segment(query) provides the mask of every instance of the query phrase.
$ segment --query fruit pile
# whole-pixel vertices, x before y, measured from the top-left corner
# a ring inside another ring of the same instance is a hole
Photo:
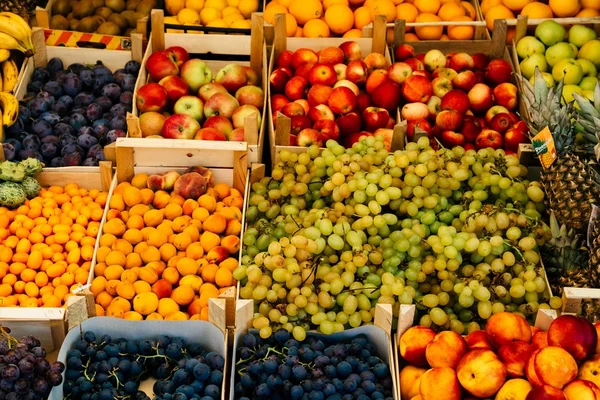
[[[472,56],[462,52],[445,55],[439,50],[431,50],[426,53],[415,56],[413,47],[404,43],[395,49],[396,62],[390,69],[390,73],[400,75],[401,91],[404,105],[401,110],[401,117],[407,121],[407,138],[412,141],[416,132],[425,133],[431,138],[436,138],[445,146],[450,147],[459,145],[466,149],[501,148],[512,154],[517,152],[519,144],[529,142],[527,124],[515,113],[518,103],[517,87],[511,83],[512,67],[507,61],[500,59],[489,60],[486,55],[479,53]]]
[[[165,8],[169,16],[164,18],[165,24],[177,24],[187,26],[202,26],[218,28],[251,29],[251,17],[252,13],[257,12],[259,7],[259,0],[165,0]],[[182,33],[185,31],[178,29],[168,28],[166,33]],[[190,30],[187,33],[203,33],[198,31]]]
[[[108,194],[97,190],[88,190],[80,188],[75,184],[69,184],[64,187],[54,186],[42,190],[40,194],[14,210],[0,208],[0,276],[2,280],[0,287],[0,306],[45,307],[62,307],[73,290],[87,283],[95,245]]]
[[[545,19],[575,17],[579,18],[600,16],[600,4],[594,0],[550,0],[546,2],[523,0],[482,0],[480,6],[488,28],[491,32],[495,19],[513,19],[520,15],[526,15],[530,19]]]
[[[108,35],[125,36],[130,36],[135,33],[138,20],[149,16],[151,10],[156,7],[156,0],[78,0],[74,1],[68,0],[57,0],[52,3],[50,25],[50,29],[67,30]]]
[[[40,341],[32,336],[25,336],[19,341],[10,335],[10,329],[0,326],[0,369],[2,373],[0,384],[0,394],[6,399],[47,399],[52,387],[62,384],[62,373],[65,367],[63,363],[59,362],[49,363],[46,359],[46,351],[41,346]]]
[[[62,60],[54,58],[48,60],[47,67],[36,67],[27,86],[27,94],[19,107],[17,122],[6,130],[7,138],[3,146],[6,160],[20,160],[32,157],[44,162],[50,167],[77,166],[81,165],[94,166],[104,159],[103,147],[126,135],[126,113],[131,111],[133,92],[140,66],[138,61],[129,61],[122,69],[112,72],[100,62],[92,67],[77,63],[69,65],[65,70]]]
[[[237,255],[240,245],[243,198],[239,192],[225,184],[214,184],[211,170],[195,166],[182,175],[173,171],[160,175],[137,174],[130,182],[119,183],[109,201],[109,208],[101,236],[90,290],[95,295],[97,314],[134,320],[149,319],[184,320],[208,319],[208,300],[218,296],[221,290],[236,285],[231,272],[238,266]]]
[[[403,334],[400,340],[401,365],[405,365],[400,373],[401,400],[435,400],[443,398],[449,400],[481,398],[532,400],[579,400],[600,398],[598,331],[599,327],[593,325],[583,318],[567,315],[560,316],[551,323],[547,332],[528,325],[527,321],[517,315],[508,313],[498,313],[490,318],[484,330],[474,331],[464,338],[455,332],[436,332],[426,327],[412,327]]]
[[[213,72],[205,62],[196,58],[190,59],[188,52],[183,47],[175,46],[162,51],[155,52],[147,59],[146,68],[154,83],[148,83],[140,87],[136,94],[136,104],[139,111],[140,128],[143,137],[160,137],[172,139],[188,139],[226,141],[245,141],[244,121],[246,117],[256,114],[259,127],[261,122],[261,114],[264,104],[264,93],[260,86],[260,78],[251,67],[235,64],[228,64],[216,73],[213,80]]]
[[[112,338],[109,334],[98,337],[93,331],[85,331],[76,343],[74,348],[67,352],[67,366],[63,391],[65,398],[76,400],[92,399],[105,400],[117,399],[130,400],[147,400],[151,398],[139,389],[140,383],[150,378],[156,379],[153,388],[154,400],[217,399],[221,399],[221,391],[225,360],[223,356],[213,351],[207,351],[200,343],[188,343],[182,338],[163,335],[153,339],[138,340],[134,339]]]
[[[597,40],[597,34],[592,28],[582,25],[573,25],[568,30],[557,22],[552,20],[542,22],[535,28],[535,36],[525,36],[517,42],[516,49],[520,62],[521,74],[533,84],[536,67],[540,69],[549,87],[553,86],[558,81],[564,80],[563,96],[567,102],[573,101],[573,92],[578,93],[593,100],[593,92],[598,82],[597,74],[600,67],[600,40]]]
[[[400,86],[396,81],[396,76],[388,73],[389,63],[383,54],[371,53],[363,58],[360,45],[354,41],[343,42],[339,47],[326,47],[317,53],[310,49],[302,48],[295,51],[285,50],[279,56],[270,77],[271,103],[274,126],[279,113],[291,118],[290,145],[307,147],[314,144],[322,148],[326,141],[330,139],[342,142],[349,147],[361,137],[375,134],[385,136],[391,145],[391,137],[400,98]]]
[[[312,336],[301,342],[292,338],[289,332],[281,328],[269,340],[263,340],[258,334],[250,332],[242,336],[237,352],[238,356],[235,366],[235,398],[241,400],[273,398],[310,399],[394,399],[393,385],[389,367],[380,357],[374,344],[364,335],[358,335],[348,342],[340,341],[334,343],[318,337]]]
[[[264,339],[282,326],[300,340],[310,328],[327,334],[368,323],[372,320],[376,303],[391,304],[396,315],[401,304],[417,304],[419,324],[443,330],[450,329],[461,334],[479,329],[492,314],[504,311],[517,312],[532,320],[539,308],[560,308],[561,299],[549,296],[538,249],[552,236],[549,228],[541,220],[545,196],[539,182],[526,180],[527,168],[519,164],[517,157],[495,149],[467,150],[460,148],[432,150],[426,137],[407,144],[406,150],[387,153],[381,137],[365,137],[348,149],[330,140],[324,150],[312,145],[306,153],[294,154],[283,150],[270,178],[254,183],[248,198],[241,265],[232,274],[240,283],[240,298],[254,300],[256,314],[252,324]]]

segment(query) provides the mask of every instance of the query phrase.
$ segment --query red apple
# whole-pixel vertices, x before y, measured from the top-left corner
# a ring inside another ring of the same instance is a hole
[[[512,123],[515,124],[521,121],[521,118],[515,112],[511,111],[509,111],[509,115]]]
[[[473,118],[465,118],[463,122],[463,126],[462,127],[461,132],[465,137],[465,141],[474,143],[477,137],[481,132],[483,128],[481,124],[477,119]]]
[[[354,110],[356,106],[356,96],[352,90],[346,87],[339,87],[334,89],[329,97],[328,102],[328,106],[334,113],[339,114],[346,114]]]
[[[166,119],[166,117],[160,113],[152,111],[150,112],[142,113],[139,118],[140,129],[143,137],[154,136],[160,136],[162,128]]]
[[[338,47],[329,46],[323,49],[319,52],[318,58],[318,62],[321,63],[332,65],[343,63],[344,59],[344,52]]]
[[[329,139],[334,140],[338,140],[340,136],[340,130],[335,121],[324,119],[316,121],[312,128],[325,136],[327,140]]]
[[[359,115],[355,112],[351,112],[336,119],[336,122],[340,130],[340,135],[344,136],[361,131],[361,119]]]
[[[294,103],[300,104],[303,108],[306,115],[311,107],[307,100],[305,99],[299,99],[294,101]]]
[[[335,88],[340,87],[342,86],[347,87],[352,90],[355,95],[357,95],[361,92],[357,85],[348,80],[344,79],[345,80],[340,80],[335,83],[333,87]]]
[[[423,62],[414,56],[413,58],[409,58],[404,60],[404,62],[410,66],[413,72],[420,70],[425,70],[425,67]]]
[[[281,52],[277,58],[276,65],[278,67],[291,67],[292,65],[292,58],[294,53],[289,50],[285,50]]]
[[[448,147],[461,146],[465,143],[465,136],[460,133],[458,133],[453,131],[445,130],[447,131],[442,131],[441,137],[441,141],[444,145]]]
[[[214,128],[202,128],[196,133],[194,139],[197,140],[223,141],[226,141],[227,139],[225,135]]]
[[[476,53],[471,56],[474,62],[474,68],[477,70],[484,70],[487,66],[489,62],[489,57],[486,55],[482,53]]]
[[[362,113],[364,110],[372,104],[370,95],[368,93],[364,92],[361,91],[357,96],[357,107],[358,111]]]
[[[426,119],[417,119],[415,120],[409,120],[407,123],[407,128],[406,132],[408,141],[415,141],[416,138],[418,138],[419,134],[424,133],[431,138],[432,136],[432,127]]]
[[[291,133],[297,135],[300,131],[304,129],[311,128],[312,124],[310,119],[305,115],[294,115],[290,117],[291,121]]]
[[[497,149],[502,148],[503,143],[503,139],[502,135],[498,132],[494,130],[485,128],[481,132],[477,137],[475,141],[475,146],[477,149],[490,148]]]
[[[192,140],[196,134],[200,129],[200,125],[196,119],[188,115],[182,114],[175,114],[166,119],[161,131],[163,137],[170,139],[185,139]]]
[[[506,82],[510,82],[511,77],[513,70],[511,66],[507,61],[500,59],[497,59],[490,61],[485,72],[485,79],[489,84],[494,86],[499,85]]]
[[[453,89],[442,97],[440,106],[442,110],[455,110],[463,114],[467,112],[470,107],[470,103],[468,95],[461,90]]]
[[[311,106],[315,106],[321,104],[327,104],[329,97],[334,90],[329,86],[324,85],[320,84],[316,84],[309,89],[307,96],[308,102]]]
[[[225,136],[229,136],[229,135],[234,129],[232,122],[227,117],[219,116],[215,115],[208,118],[204,123],[202,127],[205,128],[212,128],[217,130]]]
[[[358,85],[364,84],[367,80],[368,73],[366,64],[360,60],[354,60],[349,62],[346,71],[346,79]]]
[[[508,343],[500,347],[498,351],[498,357],[505,365],[507,369],[507,373],[509,378],[525,377],[525,367],[527,361],[533,352],[533,348],[529,343],[517,341],[515,342]]]
[[[289,100],[284,95],[278,94],[276,94],[271,97],[271,108],[273,112],[276,112],[282,109],[285,104],[289,103]]]
[[[457,74],[452,80],[452,84],[455,88],[465,90],[463,91],[468,92],[477,82],[476,76],[474,72],[470,70],[465,70]]]
[[[406,59],[414,57],[414,51],[415,53],[414,47],[408,44],[404,43],[396,47],[394,51],[394,57],[395,61],[402,61]]]
[[[290,134],[290,146],[298,146],[297,137],[297,135]]]
[[[565,394],[560,390],[548,385],[541,386],[535,387],[526,395],[525,400],[567,400]]]
[[[475,144],[470,143],[466,143],[461,147],[463,147],[465,151],[472,150],[476,150],[475,146],[473,145]]]
[[[493,93],[492,89],[488,86],[484,84],[479,83],[474,85],[472,89],[468,93],[468,97],[471,104],[471,109],[476,112],[482,112],[486,111],[493,106],[494,102]]]
[[[360,132],[356,132],[348,135],[344,137],[344,141],[343,143],[344,147],[349,148],[351,148],[354,143],[359,142],[360,138],[367,136],[373,136],[373,134],[368,132],[362,131]]]
[[[165,77],[159,81],[159,84],[164,87],[167,93],[170,104],[174,104],[179,98],[185,95],[189,94],[189,88],[187,84],[183,79],[178,76],[171,75],[166,77]]]
[[[485,73],[482,71],[475,71],[476,81],[476,83],[485,83]]]
[[[432,75],[429,71],[423,70],[416,70],[415,72],[414,70],[412,75],[417,76],[421,76],[425,78],[430,81],[432,80]]]
[[[276,68],[271,74],[269,78],[271,93],[284,93],[286,83],[293,77],[286,70],[281,68]]]
[[[321,119],[325,119],[336,120],[333,112],[326,104],[321,104],[314,107],[311,107],[307,115],[313,123]]]
[[[506,113],[497,113],[492,119],[489,124],[490,128],[502,134],[503,134],[512,126],[509,115]]]
[[[231,95],[227,93],[216,93],[208,99],[204,106],[204,114],[207,118],[214,115],[221,115],[230,119],[234,112],[239,106],[238,101]]]
[[[284,115],[291,118],[293,116],[300,115],[304,115],[306,114],[304,109],[301,104],[295,102],[291,102],[286,104],[281,108],[280,112]]]
[[[149,56],[146,62],[146,68],[152,80],[156,82],[167,76],[179,74],[179,68],[173,59],[169,57],[166,51],[157,51]]]
[[[256,106],[250,105],[243,105],[236,109],[232,116],[232,120],[234,128],[241,128],[245,126],[245,118],[252,115],[256,115],[258,126],[260,126],[261,122],[261,116],[260,112]]]
[[[456,54],[451,57],[448,63],[448,67],[455,70],[455,71],[460,72],[464,70],[472,70],[474,67],[474,61],[472,57],[466,53],[462,52]]]
[[[447,130],[454,131],[458,130],[461,126],[463,121],[463,115],[455,110],[444,110],[437,114],[436,119],[436,125],[441,129],[445,131]]]
[[[296,70],[302,65],[307,63],[314,64],[318,62],[318,58],[316,54],[313,50],[306,48],[300,48],[293,53],[291,64],[293,69]]]
[[[230,132],[226,137],[228,141],[237,141],[242,142],[246,141],[245,138],[245,131],[243,127],[241,128],[237,128]]]
[[[425,65],[429,71],[434,71],[437,69],[442,68],[446,66],[446,56],[440,50],[436,49],[432,49],[427,52],[424,56],[423,61]]]
[[[309,72],[308,80],[312,86],[313,85],[320,84],[328,86],[333,86],[337,80],[337,75],[332,65],[326,64],[315,64]]]
[[[378,69],[370,73],[367,79],[365,87],[367,93],[372,94],[377,87],[385,81],[387,80],[388,70]]]
[[[377,107],[381,107],[386,109],[391,115],[395,115],[397,109],[399,105],[401,98],[401,86],[391,80],[387,80],[377,87],[371,96],[371,100],[373,105]],[[406,85],[406,81],[403,86]]]
[[[228,93],[226,89],[221,85],[217,83],[212,82],[203,85],[199,88],[198,92],[198,96],[205,102],[214,94],[219,93]],[[286,78],[286,82],[287,80],[290,78]]]
[[[592,356],[595,352],[598,341],[598,335],[594,326],[584,318],[568,315],[561,315],[551,323],[548,332],[548,342],[549,346],[558,346],[563,348],[572,355],[575,360],[582,361]]]
[[[139,112],[145,112],[150,111],[163,112],[168,102],[168,94],[164,87],[156,83],[148,83],[141,86],[136,93],[136,105]]]
[[[247,80],[246,85],[256,86],[260,86],[259,85],[261,81],[261,74],[257,73],[249,66],[242,66],[242,67],[245,71],[247,75]]]
[[[456,369],[458,379],[462,387],[475,396],[481,398],[487,398],[493,396],[501,388],[505,381],[507,373],[506,368],[493,351],[482,349],[476,349],[468,352],[459,362]]]
[[[510,118],[508,115],[508,111],[505,107],[496,105],[488,109],[485,114],[485,121],[487,126],[490,126],[491,121],[494,116],[501,113],[506,114],[509,121],[510,123]]]
[[[401,89],[402,95],[405,100],[409,102],[419,102],[426,103],[433,94],[433,90],[432,83],[424,77],[413,74],[406,79]]]
[[[440,98],[436,96],[432,96],[427,103],[427,106],[429,110],[429,116],[435,118],[437,115],[441,110],[441,100]]]
[[[303,64],[295,70],[294,76],[298,76],[302,77],[307,80],[309,79],[310,73],[310,72],[315,64],[311,63],[307,63]]]
[[[264,105],[264,92],[260,87],[251,85],[247,85],[237,90],[235,97],[241,105],[250,105],[254,106],[260,110],[262,110]]]
[[[295,76],[289,80],[285,86],[285,94],[288,99],[293,101],[294,100],[300,99],[305,97],[305,93],[308,83],[308,81],[304,78],[299,76]]]
[[[363,61],[367,66],[369,73],[377,69],[383,69],[388,70],[389,66],[388,62],[384,55],[379,53],[370,53],[365,57]]]
[[[360,45],[355,41],[348,41],[344,42],[338,46],[344,54],[344,62],[347,63],[356,60],[362,60],[362,51]]]
[[[451,82],[458,73],[452,69],[448,68],[439,68],[432,72],[432,78],[443,77],[449,79]]]
[[[297,137],[298,146],[305,147],[309,147],[312,145],[317,145],[318,147],[322,147],[327,139],[323,134],[318,131],[314,129],[305,129],[300,132]]]
[[[426,119],[430,116],[430,111],[427,105],[422,103],[416,102],[414,103],[408,103],[403,106],[401,110],[401,114],[402,118],[409,121],[412,120]]]
[[[401,84],[405,81],[408,76],[412,75],[412,68],[407,64],[403,62],[397,62],[392,64],[388,70],[388,78],[396,83]]]
[[[363,111],[362,116],[362,120],[364,124],[364,129],[368,131],[373,132],[381,128],[385,128],[389,122],[390,116],[387,110],[383,108],[373,107],[368,107]]]
[[[516,108],[518,101],[517,88],[513,83],[505,82],[495,87],[493,91],[494,97],[497,105],[505,106],[508,110],[512,110]]]
[[[444,97],[447,93],[451,91],[453,88],[452,82],[448,79],[443,77],[437,77],[439,78],[434,78],[432,82],[433,94],[438,97],[440,98]]]
[[[199,59],[190,59],[181,66],[180,73],[180,77],[184,79],[188,85],[191,93],[197,93],[200,88],[204,85],[211,82],[213,78],[212,70],[210,68],[205,62]]]
[[[245,69],[241,65],[235,64],[229,64],[224,67],[218,71],[215,77],[215,82],[220,84],[227,89],[228,92],[234,94],[237,90],[246,85],[248,81],[248,77]]]
[[[185,62],[189,60],[189,54],[186,49],[180,46],[172,46],[164,50],[166,54],[177,66],[177,67],[181,67]]]
[[[346,78],[347,65],[345,64],[339,63],[341,64],[335,64],[333,67],[336,73],[337,79],[337,81],[343,80],[347,79]]]
[[[179,98],[175,103],[173,107],[173,112],[176,114],[185,114],[190,116],[194,118],[200,122],[204,119],[204,112],[203,110],[204,104],[202,100],[195,96],[187,95]]]

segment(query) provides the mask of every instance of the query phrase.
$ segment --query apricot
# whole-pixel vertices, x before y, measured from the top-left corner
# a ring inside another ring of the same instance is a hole
[[[239,236],[229,235],[221,239],[221,246],[222,246],[231,254],[235,254],[239,251],[241,243]]]
[[[159,303],[159,299],[156,293],[152,292],[144,292],[136,295],[133,299],[133,306],[134,310],[142,315],[148,315],[154,312],[158,309]]]
[[[139,279],[140,279],[152,285],[153,284],[157,281],[159,277],[157,272],[151,267],[147,266],[140,268],[139,273]]]
[[[191,287],[195,292],[199,292],[201,287],[203,283],[202,279],[199,276],[195,275],[186,275],[181,278],[179,282],[179,285],[187,285]]]
[[[147,188],[147,185],[148,175],[144,173],[138,173],[133,177],[131,182],[132,186],[133,186],[141,190],[142,189]]]
[[[159,301],[157,311],[163,318],[172,313],[179,311],[179,305],[173,299],[169,297],[170,298],[161,298]]]
[[[200,301],[199,299],[195,299],[197,300],[193,300],[188,306],[187,311],[191,316],[193,316],[200,313],[203,307],[200,305]]]
[[[143,218],[144,220],[145,226],[149,227],[153,227],[157,226],[163,221],[164,215],[164,211],[162,210],[158,210],[154,209],[156,210],[150,210],[145,213]]]
[[[106,233],[112,234],[115,236],[121,236],[125,233],[126,229],[125,223],[122,220],[118,219],[112,219],[110,220],[105,222],[104,226],[103,227],[103,231]]]
[[[212,249],[220,244],[220,240],[221,240],[219,236],[211,232],[203,232],[200,237],[200,243],[205,252],[209,252]]]
[[[210,249],[206,255],[206,258],[209,263],[219,264],[220,263],[229,257],[230,253],[229,253],[228,249],[223,246],[217,246],[211,249]],[[239,246],[238,244],[238,248],[239,250]]]
[[[152,292],[156,294],[157,295],[159,299],[166,298],[170,297],[172,292],[172,283],[165,279],[160,279],[153,283],[152,285]]]

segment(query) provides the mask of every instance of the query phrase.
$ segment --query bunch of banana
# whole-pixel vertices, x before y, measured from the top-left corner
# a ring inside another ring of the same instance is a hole
[[[11,93],[5,92],[0,92],[0,110],[1,108],[0,118],[1,124],[5,127],[9,127],[15,123],[18,117],[19,107],[19,103],[15,96]]]
[[[18,79],[19,71],[17,66],[15,62],[12,58],[2,60],[1,53],[2,53],[0,49],[0,91],[5,92],[12,93],[16,86]]]
[[[10,12],[0,12],[0,49],[11,50],[17,50],[23,52],[28,58],[34,54],[35,50],[32,39],[32,32],[30,27],[24,19],[18,15]]]

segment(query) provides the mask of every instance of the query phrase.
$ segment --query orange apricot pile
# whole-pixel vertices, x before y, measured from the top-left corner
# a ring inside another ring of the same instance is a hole
[[[243,201],[242,193],[224,184],[217,184],[198,199],[185,199],[178,195],[161,190],[154,192],[147,187],[147,174],[138,174],[129,182],[120,183],[114,190],[109,202],[106,221],[102,228],[93,279],[90,289],[95,297],[97,314],[136,320],[188,320],[208,320],[208,301],[235,284],[232,273],[238,265],[236,255],[239,251]]]
[[[80,188],[75,184],[69,184],[64,187],[54,186],[42,190],[39,196],[27,201],[15,210],[0,208],[0,306],[45,307],[62,307],[75,288],[87,283],[95,246],[108,194],[97,190],[88,190]]]

